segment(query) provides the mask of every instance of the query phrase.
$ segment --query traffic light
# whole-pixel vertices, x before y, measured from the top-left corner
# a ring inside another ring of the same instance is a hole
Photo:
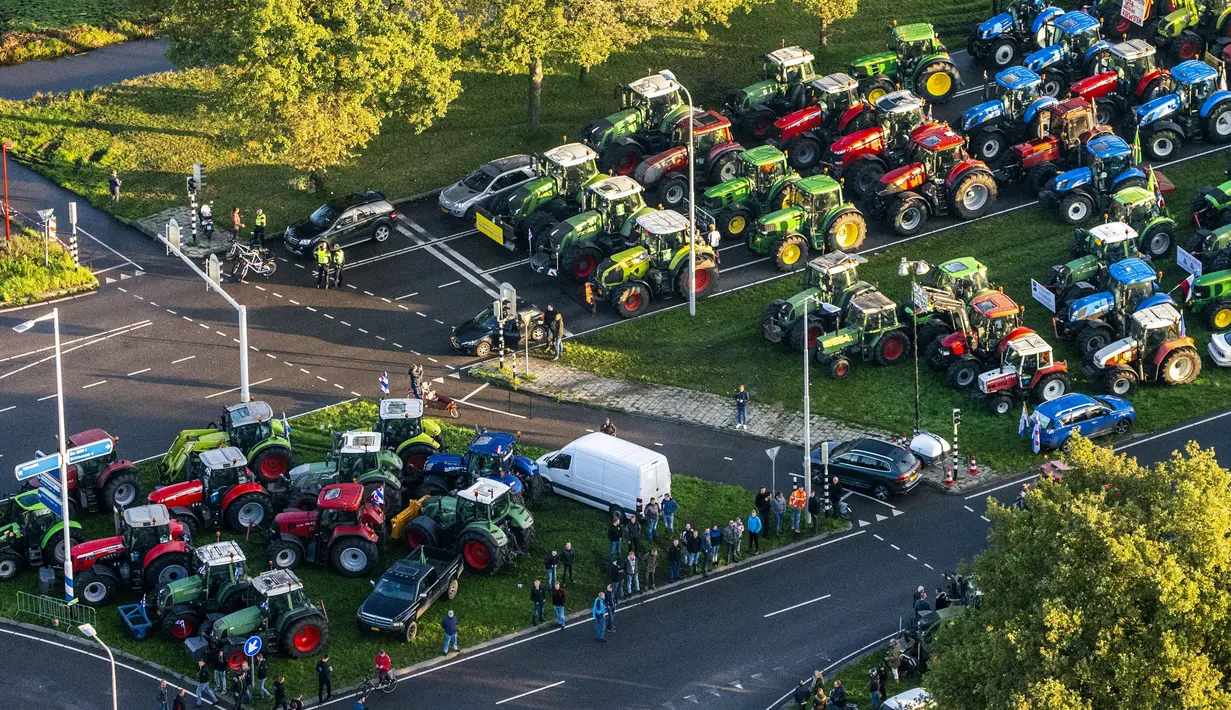
[[[508,321],[514,319],[513,304],[507,300],[501,300],[501,321]]]
[[[961,423],[961,410],[958,408],[953,408],[952,413],[953,425],[956,426]]]

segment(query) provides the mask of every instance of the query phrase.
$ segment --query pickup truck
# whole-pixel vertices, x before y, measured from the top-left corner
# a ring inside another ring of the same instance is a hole
[[[360,633],[399,633],[406,642],[411,642],[418,633],[418,620],[438,598],[454,599],[458,591],[458,580],[463,568],[462,555],[443,549],[424,546],[392,565],[374,585],[374,589],[357,610],[357,623]]]

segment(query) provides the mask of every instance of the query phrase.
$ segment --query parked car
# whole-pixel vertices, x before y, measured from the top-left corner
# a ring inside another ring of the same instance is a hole
[[[321,241],[332,248],[335,243],[345,247],[371,240],[385,242],[392,233],[397,214],[394,208],[382,192],[369,190],[351,194],[320,206],[306,219],[298,221],[287,228],[284,234],[284,244],[288,250],[298,255],[311,255]]]
[[[542,456],[537,460],[539,473],[556,493],[597,508],[608,510],[614,515],[638,513],[651,497],[660,500],[671,491],[671,475],[667,459],[663,454],[601,432],[594,432],[578,438],[561,449]]]
[[[1219,333],[1211,336],[1211,341],[1207,348],[1209,355],[1219,367],[1231,367],[1231,334],[1225,333]]]
[[[502,158],[483,164],[465,178],[442,190],[438,198],[439,205],[444,212],[454,217],[462,218],[473,225],[475,212],[480,208],[490,210],[492,202],[536,177],[535,161],[532,155],[519,154]]]
[[[934,710],[937,706],[935,700],[922,688],[916,688],[886,699],[881,705],[881,710]]]
[[[462,555],[440,548],[423,546],[392,565],[375,584],[373,590],[358,609],[356,617],[359,632],[399,633],[406,642],[414,641],[418,630],[417,620],[443,595],[448,601],[454,599],[458,591],[458,581],[463,568]]]
[[[460,325],[453,327],[449,343],[456,350],[480,357],[485,357],[499,347],[500,327],[493,309],[489,307]],[[549,335],[543,311],[521,299],[517,299],[517,308],[516,319],[506,321],[504,325],[504,344],[506,349],[517,349],[523,346],[524,338],[529,338],[532,345],[538,345],[547,342]]]
[[[844,487],[866,491],[879,500],[886,501],[894,495],[905,494],[920,483],[921,461],[907,449],[887,441],[869,438],[861,438],[846,442],[828,441],[821,445],[829,447],[828,471],[830,476],[836,476]],[[816,447],[811,454],[813,482],[813,491],[820,491],[824,483],[825,468],[822,462],[821,447]]]
[[[1135,408],[1129,401],[1120,397],[1108,395],[1089,395],[1078,393],[1071,393],[1039,405],[1031,416],[1031,427],[1037,421],[1040,431],[1040,444],[1043,449],[1055,449],[1063,446],[1074,433],[1090,438],[1107,434],[1125,434],[1130,430],[1136,416]]]

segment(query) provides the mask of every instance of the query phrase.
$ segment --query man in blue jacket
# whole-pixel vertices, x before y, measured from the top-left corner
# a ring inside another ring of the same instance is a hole
[[[606,613],[605,592],[600,592],[596,598],[592,606],[592,615],[594,622],[596,640],[605,642],[606,622]]]
[[[442,619],[441,625],[445,635],[443,655],[447,655],[451,643],[455,652],[460,652],[460,648],[458,645],[458,619],[455,615],[453,610],[449,610],[446,617]]]

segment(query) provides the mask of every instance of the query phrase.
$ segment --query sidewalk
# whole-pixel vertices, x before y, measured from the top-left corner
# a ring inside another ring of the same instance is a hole
[[[517,384],[518,389],[564,401],[735,432],[735,407],[730,398],[673,386],[606,378],[593,373],[569,367],[550,360],[536,358],[531,361],[531,378],[522,377]],[[804,419],[801,412],[787,410],[777,405],[753,402],[749,404],[747,428],[739,432],[802,447]],[[824,440],[843,441],[860,437],[891,438],[902,435],[873,427],[862,427],[814,414],[811,419],[811,441],[814,447]],[[966,475],[970,457],[964,457],[959,471],[955,472],[955,486],[945,486],[943,461],[927,466],[922,471],[924,482],[948,493],[963,493],[986,484],[1002,475],[980,464],[976,478]],[[493,360],[475,367],[471,372],[481,378],[504,382],[508,373],[499,373],[498,361]]]

